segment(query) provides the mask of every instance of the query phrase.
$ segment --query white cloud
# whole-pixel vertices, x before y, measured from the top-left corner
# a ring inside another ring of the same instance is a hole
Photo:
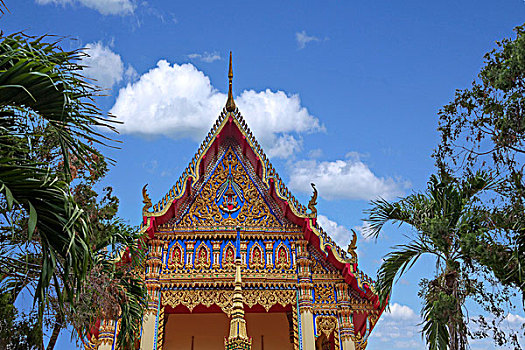
[[[322,149],[319,148],[311,150],[308,154],[308,157],[314,159],[320,158],[324,153]]]
[[[188,58],[193,59],[198,59],[202,61],[207,63],[211,63],[218,60],[221,60],[221,56],[216,52],[211,53],[207,52],[205,52],[201,54],[197,53],[190,54],[189,53]]]
[[[512,324],[524,324],[525,322],[525,318],[519,315],[515,314],[509,313],[505,318],[506,321]]]
[[[390,305],[390,310],[385,312],[385,317],[387,317],[396,320],[410,320],[414,321],[419,319],[419,317],[410,307],[406,305],[402,305],[397,303],[394,303]]]
[[[99,12],[103,15],[128,15],[133,13],[137,5],[131,0],[34,0],[39,4],[51,4],[60,5],[64,6],[68,4],[72,5],[77,3],[84,6],[95,10]]]
[[[317,219],[320,225],[327,234],[341,247],[346,248],[352,238],[352,234],[349,229],[342,225],[340,225],[336,222],[331,220],[323,215],[318,215]]]
[[[317,42],[321,39],[315,36],[308,36],[304,30],[301,32],[296,32],[296,38],[297,44],[299,49],[303,49],[306,45],[307,44],[311,42]]]
[[[128,66],[124,73],[124,77],[125,77],[127,81],[134,81],[138,78],[138,74],[136,70],[131,66],[132,65]]]
[[[144,74],[134,83],[129,84],[120,90],[116,101],[110,112],[125,123],[120,127],[120,132],[147,135],[163,135],[174,138],[190,138],[196,141],[201,141],[226,103],[226,96],[211,85],[209,78],[191,64],[171,65],[166,60],[160,60],[155,68]],[[257,138],[270,156],[287,158],[302,148],[302,134],[325,130],[318,119],[309,114],[308,110],[302,106],[298,95],[288,95],[282,91],[273,92],[269,90],[261,91],[245,90],[234,100]]]
[[[354,153],[353,156],[344,160],[326,161],[311,160],[298,162],[291,168],[290,183],[289,187],[293,190],[301,191],[306,193],[310,192],[310,183],[315,183],[319,191],[319,195],[327,200],[338,199],[358,199],[369,200],[381,197],[387,199],[391,199],[403,194],[403,189],[409,186],[408,182],[397,181],[389,177],[377,177],[364,162],[357,156]]]
[[[420,341],[419,342],[413,339],[408,340],[394,341],[394,348],[399,349],[421,349],[421,345],[422,345]]]
[[[403,305],[396,303],[390,304],[390,312],[385,311],[371,334],[369,341],[370,346],[379,349],[383,348],[412,349],[421,349],[425,347],[420,336],[420,326],[418,325],[421,321],[420,317],[407,305]]]
[[[89,78],[94,79],[96,84],[104,88],[110,89],[116,84],[122,81],[124,73],[124,65],[120,56],[112,51],[101,43],[97,42],[98,43],[90,43],[86,45],[86,52],[89,56],[82,59],[82,64],[86,66],[83,70],[84,75]],[[131,68],[133,71],[133,68],[128,66],[128,70]]]

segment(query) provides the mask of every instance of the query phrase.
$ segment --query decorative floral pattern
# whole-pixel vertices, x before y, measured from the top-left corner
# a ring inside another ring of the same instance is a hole
[[[219,162],[211,177],[202,188],[200,193],[177,226],[210,225],[218,224],[236,226],[234,225],[252,226],[283,227],[278,219],[273,215],[261,194],[251,179],[231,147],[226,152],[221,162]]]

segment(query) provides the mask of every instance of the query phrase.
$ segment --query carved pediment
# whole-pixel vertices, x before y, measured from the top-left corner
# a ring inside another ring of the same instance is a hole
[[[210,176],[201,188],[196,197],[177,224],[178,227],[210,226],[217,225],[226,226],[263,227],[282,227],[283,223],[275,214],[268,203],[268,199],[263,196],[264,191],[255,183],[247,169],[248,164],[244,163],[232,147],[228,147],[222,158],[218,161]]]

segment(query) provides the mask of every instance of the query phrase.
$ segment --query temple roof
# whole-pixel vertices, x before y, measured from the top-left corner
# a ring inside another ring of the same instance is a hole
[[[358,268],[355,233],[348,252],[338,246],[326,232],[318,224],[316,211],[309,210],[296,199],[279,176],[259,144],[233,101],[232,90],[232,72],[230,55],[229,90],[227,103],[220,114],[189,164],[176,183],[159,202],[153,205],[143,188],[144,202],[142,231],[147,233],[152,238],[158,229],[170,221],[191,196],[197,185],[202,182],[207,168],[211,166],[216,162],[219,151],[223,145],[233,138],[239,145],[245,157],[249,160],[258,178],[274,201],[280,207],[280,211],[287,220],[302,228],[304,238],[329,262],[342,273],[343,278],[359,294],[372,302],[376,308],[380,309],[378,298],[373,287],[373,281]]]

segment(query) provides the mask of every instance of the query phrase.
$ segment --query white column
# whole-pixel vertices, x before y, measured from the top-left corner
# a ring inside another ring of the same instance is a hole
[[[342,341],[342,346],[343,350],[355,350],[355,344],[353,340],[349,337],[345,337]]]
[[[143,319],[142,330],[141,340],[140,347],[141,350],[153,350],[154,346],[155,333],[156,323],[157,310],[153,310],[149,309],[145,314]]]
[[[301,310],[301,331],[303,350],[316,350],[315,345],[314,327],[313,318],[313,313],[309,310]]]

